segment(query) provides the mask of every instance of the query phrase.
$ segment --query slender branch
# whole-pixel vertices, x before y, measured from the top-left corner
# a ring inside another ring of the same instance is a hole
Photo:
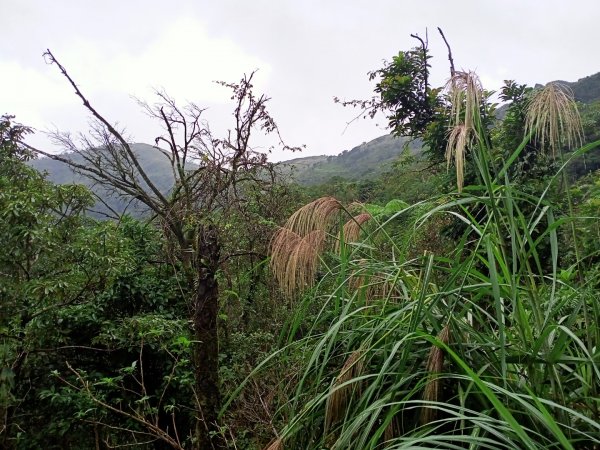
[[[77,372],[67,361],[66,364],[69,370],[77,379],[82,387],[78,387],[64,379],[60,380],[77,391],[84,391],[93,402],[106,409],[130,419],[146,427],[153,435],[177,449],[183,450],[183,448],[168,434],[165,431],[151,423],[142,417],[127,412],[117,408],[97,398],[91,391],[89,387],[89,383],[84,380],[79,372]]]
[[[90,209],[88,210],[98,214],[102,214],[108,218],[118,221],[120,221],[121,217],[124,215],[129,207],[135,199],[132,197],[126,205],[124,210],[120,213],[110,206],[101,196],[94,192],[93,194],[97,201],[103,204],[105,208],[107,208],[112,215],[106,213],[101,211],[97,211]]]
[[[450,69],[451,77],[454,77],[455,73],[455,68],[452,53],[451,48],[441,28],[439,27],[437,28],[441,36],[445,43],[448,50],[448,57],[450,64]]]
[[[137,171],[147,185],[162,203],[166,204],[167,200],[150,179],[140,164],[136,156],[127,142],[119,132],[100,114],[94,109],[86,97],[82,93],[66,70],[54,56],[48,48],[44,55],[50,58],[50,64],[56,64],[61,72],[67,79],[71,85],[75,90],[76,95],[81,99],[84,105],[92,114],[92,115],[102,123],[110,133],[110,134],[116,138],[125,150],[130,160],[134,165]]]
[[[423,58],[423,62],[424,66],[423,70],[424,76],[424,89],[423,93],[425,98],[427,95],[428,85],[428,81],[427,58],[427,45],[425,41],[419,36],[416,34],[411,34],[410,36],[420,41],[422,50]]]
[[[68,158],[58,155],[49,153],[25,143],[21,143],[28,149],[36,153],[47,157],[54,160],[59,161],[73,168],[77,169],[87,177],[96,182],[104,186],[105,183],[123,193],[141,201],[145,204],[160,216],[164,215],[162,208],[151,199],[143,189],[137,187],[128,180],[122,180],[113,175],[98,168],[92,167],[77,163]]]

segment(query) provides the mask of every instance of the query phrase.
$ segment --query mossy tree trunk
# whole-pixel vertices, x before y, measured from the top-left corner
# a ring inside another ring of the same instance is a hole
[[[225,448],[221,433],[219,432],[218,415],[221,405],[221,399],[219,387],[219,346],[217,322],[219,303],[219,289],[216,274],[218,267],[220,255],[220,247],[216,230],[213,226],[205,226],[200,230],[198,251],[199,263],[197,278],[193,300],[193,322],[195,340],[194,357],[195,387],[199,412],[196,433],[197,442],[195,447],[199,449],[214,449]]]

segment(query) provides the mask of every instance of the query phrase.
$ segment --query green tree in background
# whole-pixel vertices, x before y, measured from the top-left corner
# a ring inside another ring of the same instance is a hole
[[[47,338],[45,326],[52,323],[62,308],[86,301],[91,287],[103,283],[113,264],[110,253],[103,255],[87,252],[81,245],[90,243],[88,235],[85,240],[77,233],[80,222],[79,213],[92,202],[90,192],[80,186],[55,186],[44,180],[43,176],[25,164],[33,155],[18,143],[31,130],[13,122],[11,116],[1,116],[0,125],[0,245],[3,249],[0,259],[0,363],[2,367],[0,378],[0,413],[2,417],[1,441],[6,449],[13,447],[15,437],[21,429],[19,424],[21,415],[19,408],[28,394],[29,360],[33,358]]]
[[[388,121],[388,127],[395,136],[405,136],[423,141],[432,159],[442,160],[447,140],[446,131],[448,124],[448,104],[443,95],[442,87],[432,87],[430,83],[430,61],[431,57],[428,46],[428,36],[424,39],[413,33],[411,36],[419,41],[419,46],[406,51],[401,51],[382,67],[369,73],[370,81],[377,80],[374,88],[375,96],[367,100],[357,100],[343,101],[335,97],[335,101],[344,105],[361,108],[360,116],[368,116],[372,118],[379,113],[384,113]],[[450,74],[454,75],[454,69],[451,51],[449,45]],[[442,31],[438,29],[445,42],[447,43]]]

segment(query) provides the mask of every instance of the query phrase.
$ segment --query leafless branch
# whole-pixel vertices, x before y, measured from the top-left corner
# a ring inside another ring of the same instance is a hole
[[[421,38],[418,34],[411,34],[410,36],[420,41],[421,45],[421,48],[423,56],[423,61],[426,66],[427,64],[427,57],[428,43]],[[425,68],[424,72],[423,70],[424,78],[424,89],[423,91],[426,95],[428,87],[428,71],[426,67]]]
[[[137,172],[154,194],[164,205],[168,202],[160,191],[150,179],[140,164],[137,157],[132,150],[128,142],[123,137],[121,133],[100,114],[92,106],[88,100],[83,94],[65,69],[55,57],[51,51],[47,49],[43,56],[49,59],[50,64],[55,64],[74,89],[76,94],[82,101],[87,110],[101,123],[102,123],[113,137],[119,142],[126,154],[128,159],[135,167]]]
[[[75,390],[85,393],[91,401],[105,409],[127,418],[141,425],[147,429],[150,434],[170,445],[173,449],[184,450],[180,443],[159,427],[149,421],[144,417],[138,414],[134,414],[115,407],[105,402],[94,395],[90,388],[90,383],[84,379],[79,372],[77,372],[67,361],[66,366],[79,382],[79,386],[76,385],[63,378],[60,378],[62,382],[69,386]]]
[[[453,58],[450,45],[449,44],[441,28],[439,27],[437,28],[441,36],[445,43],[448,50],[448,57],[450,65],[450,70],[451,78],[453,78],[455,74],[455,70]]]

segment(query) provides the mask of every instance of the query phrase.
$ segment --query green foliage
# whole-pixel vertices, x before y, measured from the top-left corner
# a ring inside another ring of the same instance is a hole
[[[336,156],[300,158],[280,163],[279,167],[281,171],[288,171],[293,179],[301,185],[310,186],[322,184],[330,184],[334,182],[334,178],[338,177],[350,182],[358,182],[369,179],[373,179],[384,172],[385,168],[405,152],[409,152],[414,155],[419,155],[421,151],[419,142],[409,142],[404,138],[386,135],[364,143],[350,150],[343,152]]]
[[[518,84],[512,80],[505,80],[505,83],[500,92],[500,98],[505,104],[503,108],[503,120],[493,131],[494,144],[501,149],[502,157],[507,157],[513,149],[517,148],[521,142],[525,139],[525,126],[527,110],[530,101],[529,97],[533,89],[523,84]],[[525,148],[519,156],[518,161],[513,167],[513,175],[527,176],[528,172],[535,169],[537,157],[543,157],[541,150],[535,147],[532,142],[528,142]]]
[[[191,372],[186,321],[179,318],[183,304],[177,275],[167,260],[159,264],[163,246],[154,228],[125,217],[120,224],[110,222],[94,223],[80,214],[92,203],[90,192],[78,185],[55,186],[23,162],[31,156],[15,142],[27,130],[3,118],[0,175],[0,244],[6,250],[0,258],[0,410],[4,427],[0,439],[3,448],[90,448],[105,435],[108,443],[129,442],[132,435],[126,428],[146,432],[138,421],[116,416],[99,404],[99,400],[118,409],[127,403],[145,419],[152,417],[178,424],[182,433],[187,436],[191,420],[187,413],[180,413],[173,422],[167,412],[168,405],[184,405],[192,397],[190,389]],[[66,366],[77,367],[77,373]]]
[[[362,111],[361,115],[373,117],[378,113],[385,113],[389,128],[395,136],[421,140],[433,159],[441,160],[447,141],[446,130],[449,123],[448,117],[449,113],[448,106],[443,94],[443,88],[432,88],[429,82],[430,56],[427,43],[417,36],[412,35],[421,42],[421,46],[407,51],[402,51],[392,58],[391,62],[385,62],[383,67],[369,73],[369,80],[377,80],[374,91],[378,95],[368,100],[357,100],[345,101],[335,100],[345,106],[360,107]]]
[[[600,139],[600,100],[595,102],[580,105],[581,117],[585,142],[591,142]],[[582,177],[600,169],[600,151],[592,151],[574,160],[567,170],[571,178],[577,178]]]
[[[599,313],[590,281],[597,282],[596,266],[577,276],[587,258],[593,263],[597,254],[595,222],[578,220],[563,202],[565,185],[559,183],[564,164],[555,173],[524,186],[513,170],[528,141],[521,141],[499,165],[498,149],[491,147],[487,126],[476,120],[477,144],[472,149],[471,182],[460,195],[450,195],[412,206],[399,202],[364,206],[375,217],[363,241],[345,247],[337,259],[329,260],[316,290],[302,302],[320,305],[320,310],[299,340],[288,339],[277,354],[305,356],[302,372],[287,390],[294,390],[279,412],[285,425],[278,432],[285,447],[313,449],[330,448],[358,449],[393,448],[592,448],[600,444],[600,422],[596,402],[600,379],[597,357]],[[463,223],[451,245],[406,258],[405,249],[425,235],[430,240],[439,240],[439,233],[428,236],[423,227],[443,217]],[[595,187],[582,183],[574,193],[575,208],[590,218],[597,217]],[[570,260],[562,255],[561,236],[582,242],[582,252]],[[572,161],[600,146],[600,140],[568,154]],[[576,220],[579,228],[572,232],[564,227]]]
[[[198,418],[194,347],[198,345],[188,318],[190,290],[196,287],[188,282],[182,262],[173,257],[172,248],[155,224],[124,216],[118,221],[95,222],[83,214],[93,201],[89,191],[83,185],[55,185],[24,162],[31,156],[17,144],[26,128],[15,128],[8,118],[2,122],[6,144],[2,147],[0,173],[0,243],[8,250],[0,256],[0,409],[5,427],[0,434],[1,448],[92,448],[97,445],[135,445],[140,449],[163,445],[177,448],[194,446]],[[225,392],[236,389],[254,364],[271,348],[289,307],[277,304],[266,269],[264,250],[277,223],[287,216],[302,194],[292,186],[277,185],[265,190],[265,185],[241,180],[235,188],[244,201],[225,212],[220,209],[207,213],[205,219],[217,224],[221,239],[221,269],[216,276],[224,288],[220,301],[222,386]],[[225,417],[225,428],[240,436],[251,431],[254,436],[266,436],[271,410],[263,405],[267,382],[246,393],[246,405]],[[259,415],[249,413],[254,407],[265,411]],[[199,225],[191,219],[186,224],[187,228]]]
[[[435,120],[435,111],[438,104],[438,91],[430,88],[428,80],[429,74],[429,62],[430,56],[427,48],[424,45],[407,51],[401,51],[381,68],[370,73],[369,80],[379,79],[374,89],[375,93],[379,94],[381,103],[377,107],[388,112],[389,127],[397,136],[405,136],[420,137],[429,124]],[[372,113],[378,112],[374,108]]]
[[[19,143],[31,131],[6,116],[0,118],[0,309],[0,447],[9,449],[130,447],[135,448],[197,448],[198,403],[195,347],[200,343],[191,325],[190,300],[199,286],[189,282],[196,275],[177,254],[197,250],[199,227],[209,224],[219,237],[218,302],[220,391],[228,397],[215,432],[233,449],[259,449],[278,435],[285,448],[313,449],[452,448],[594,448],[600,444],[600,418],[598,414],[600,315],[596,299],[600,278],[600,186],[597,180],[598,143],[578,149],[563,149],[564,160],[554,161],[528,140],[524,126],[531,88],[509,81],[501,91],[505,116],[494,122],[494,107],[484,92],[478,109],[477,138],[466,154],[465,192],[454,194],[452,175],[439,165],[446,147],[449,103],[443,91],[428,86],[429,54],[425,47],[400,53],[371,75],[377,97],[359,106],[386,113],[393,133],[422,138],[410,142],[385,136],[334,157],[296,160],[298,178],[314,185],[309,188],[276,184],[266,189],[266,173],[247,171],[232,187],[241,201],[198,213],[192,206],[181,218],[183,247],[176,249],[160,227],[125,216],[116,221],[96,222],[84,214],[94,200],[85,185],[55,185],[31,167],[52,169],[46,160],[30,161],[33,155]],[[294,301],[285,300],[273,283],[266,251],[273,231],[300,204],[322,194],[338,196],[354,214],[368,212],[371,219],[361,224],[360,239],[323,255],[314,288]],[[133,146],[152,181],[165,193],[173,186],[163,183],[163,155],[141,144]],[[598,139],[599,102],[581,106],[586,141]],[[592,100],[594,76],[572,86],[580,100]],[[214,203],[228,201],[228,189]]]
[[[571,189],[571,193],[573,198],[577,239],[582,251],[585,256],[584,266],[591,269],[595,267],[600,261],[600,228],[599,224],[600,212],[600,181],[598,172],[593,173],[580,179]],[[563,255],[565,262],[574,262],[573,243],[573,236],[565,232],[562,237],[564,241],[564,247],[570,250]]]
[[[22,448],[34,448],[43,440],[46,446],[88,448],[93,445],[92,436],[114,444],[131,442],[131,430],[143,433],[148,431],[138,420],[118,414],[118,410],[135,411],[135,416],[147,421],[175,424],[184,437],[192,427],[192,417],[180,409],[192,399],[192,375],[187,322],[179,318],[183,304],[176,274],[168,264],[151,264],[161,246],[154,230],[126,218],[120,228],[109,222],[93,224],[71,230],[71,240],[62,243],[62,248],[53,250],[54,255],[60,254],[60,277],[52,271],[52,284],[37,276],[32,291],[39,293],[39,301],[26,309],[34,317],[21,325],[20,334],[24,337],[21,350],[27,357],[21,364],[15,395],[20,399],[19,409],[23,411],[37,410],[39,414],[18,423],[23,435],[17,441]],[[172,405],[177,405],[177,413],[171,421]],[[53,419],[49,424],[43,418],[51,413]],[[70,265],[68,256],[74,257],[75,265]],[[52,370],[56,377],[47,378]],[[112,412],[105,405],[113,406]]]

